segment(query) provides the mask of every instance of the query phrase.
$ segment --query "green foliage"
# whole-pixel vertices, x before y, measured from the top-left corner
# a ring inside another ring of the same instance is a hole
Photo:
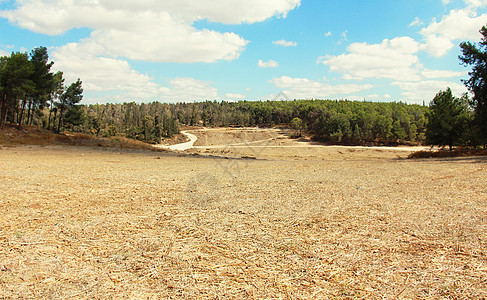
[[[78,127],[78,131],[107,137],[119,135],[138,140],[151,143],[159,143],[163,137],[170,137],[179,132],[179,123],[175,116],[177,115],[176,110],[179,105],[174,104],[172,105],[155,102],[138,104],[133,103],[113,104],[101,104],[85,106],[80,106],[86,116],[82,124]],[[188,122],[191,122],[191,118],[187,118]]]
[[[426,140],[428,144],[444,146],[448,145],[451,151],[453,146],[465,143],[468,139],[466,132],[469,118],[466,96],[462,99],[453,96],[450,87],[445,91],[440,91],[430,103],[429,121],[426,133]]]
[[[50,71],[54,63],[49,61],[47,48],[39,47],[32,50],[29,56],[27,53],[13,53],[9,56],[0,57],[0,127],[4,127],[7,121],[18,124],[19,129],[23,123],[34,124],[42,124],[49,129],[56,128],[57,120],[57,131],[61,129],[65,118],[65,114],[69,113],[68,127],[72,127],[82,122],[82,112],[73,108],[82,98],[81,80],[79,80],[64,91],[62,71],[54,74]],[[49,119],[43,119],[43,112],[46,106],[49,106]],[[54,101],[59,98],[59,102]]]
[[[83,94],[82,82],[78,77],[78,80],[67,87],[63,93],[59,97],[59,102],[54,103],[59,111],[59,121],[57,131],[60,132],[61,128],[66,124],[75,126],[77,125],[68,121],[73,121],[78,124],[78,125],[82,123],[82,113],[81,109],[78,114],[77,112],[76,105],[81,101],[83,97],[82,92]],[[70,110],[72,115],[73,113],[75,117],[73,117],[66,122],[64,118],[64,113]]]
[[[464,42],[459,45],[463,53],[459,58],[461,62],[464,66],[470,66],[473,68],[469,73],[470,78],[468,80],[464,80],[464,83],[467,87],[474,95],[471,104],[475,112],[474,125],[474,131],[473,144],[487,144],[487,27],[483,26],[480,31],[482,38],[478,45],[478,46],[470,42]]]
[[[18,52],[16,53],[12,53],[10,57],[0,57],[0,102],[1,106],[0,111],[0,127],[4,127],[8,117],[12,123],[13,122],[22,117],[23,111],[25,107],[28,93],[31,93],[35,87],[32,77],[34,70],[27,54]]]
[[[308,126],[310,133],[314,134],[315,138],[329,143],[352,144],[393,144],[409,142],[420,142],[424,140],[424,136],[425,126],[425,114],[429,108],[417,105],[409,105],[401,103],[385,103],[319,100],[311,100],[320,105],[315,108],[307,109],[308,117],[303,117],[309,125]]]
[[[291,126],[295,131],[293,135],[295,137],[299,137],[302,135],[302,131],[304,128],[304,124],[302,120],[298,117],[296,117],[292,119],[290,123]]]

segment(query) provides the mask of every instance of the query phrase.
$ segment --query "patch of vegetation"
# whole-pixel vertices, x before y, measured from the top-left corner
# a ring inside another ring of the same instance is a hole
[[[419,151],[412,153],[408,156],[408,159],[434,158],[457,157],[480,156],[487,156],[487,149],[455,149],[451,151],[444,150],[434,151]]]

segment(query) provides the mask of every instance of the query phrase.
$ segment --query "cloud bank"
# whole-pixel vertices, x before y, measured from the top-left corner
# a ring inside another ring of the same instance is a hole
[[[51,55],[56,62],[55,68],[64,71],[68,81],[74,80],[78,77],[82,78],[86,91],[91,92],[107,91],[120,91],[119,97],[143,99],[153,99],[157,97],[178,98],[178,100],[186,100],[192,97],[214,99],[218,97],[216,89],[196,80],[182,79],[174,79],[168,87],[157,84],[148,76],[135,71],[129,64],[129,60],[156,62],[168,62],[183,63],[229,61],[237,59],[248,43],[244,38],[232,32],[219,32],[207,29],[198,29],[193,26],[194,22],[201,20],[230,24],[254,23],[264,21],[272,17],[285,18],[288,12],[300,5],[300,0],[271,0],[267,1],[251,0],[167,0],[163,1],[151,0],[132,1],[128,0],[17,0],[15,9],[0,11],[0,16],[22,28],[38,33],[50,35],[60,35],[74,28],[91,28],[91,34],[79,41],[62,46],[53,50]],[[184,94],[182,84],[187,84]]]

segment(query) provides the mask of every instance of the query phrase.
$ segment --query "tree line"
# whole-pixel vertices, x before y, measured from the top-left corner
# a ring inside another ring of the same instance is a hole
[[[77,103],[81,102],[83,90],[80,79],[68,86],[64,86],[63,72],[52,73],[51,68],[55,62],[49,61],[47,48],[43,47],[34,48],[30,53],[12,52],[10,56],[0,56],[0,128],[5,126],[7,122],[18,125],[19,130],[23,124],[35,124],[42,118],[47,107],[49,111],[48,123],[45,127],[58,132],[63,128],[65,120],[73,115]]]
[[[474,146],[487,145],[487,27],[483,26],[480,32],[483,36],[478,45],[468,42],[461,43],[462,55],[458,57],[464,66],[470,66],[469,79],[464,81],[472,96],[466,94],[459,98],[454,96],[449,88],[438,93],[428,106],[394,102],[390,103],[340,100],[247,101],[232,102],[220,101],[210,101],[191,103],[137,103],[80,105],[83,95],[82,83],[79,79],[66,88],[62,72],[51,73],[52,65],[45,47],[34,48],[30,54],[14,52],[9,56],[0,57],[0,128],[8,122],[21,128],[22,124],[31,124],[58,132],[65,130],[89,133],[94,135],[107,137],[119,135],[152,143],[159,143],[161,139],[179,133],[181,125],[196,126],[271,126],[283,124],[295,128],[294,137],[308,131],[316,140],[335,144],[362,145],[366,144],[375,145],[418,143],[453,147],[457,145]]]
[[[424,141],[426,128],[428,107],[403,103],[383,103],[328,100],[296,100],[292,101],[241,101],[237,102],[209,101],[193,103],[175,103],[171,104],[156,102],[139,104],[135,103],[79,105],[79,118],[66,124],[65,128],[74,131],[84,132],[106,137],[120,135],[157,144],[161,139],[179,133],[181,125],[215,127],[238,126],[270,126],[281,125],[290,126],[292,119],[300,119],[299,132],[308,131],[319,140],[332,143],[351,144],[392,144]]]

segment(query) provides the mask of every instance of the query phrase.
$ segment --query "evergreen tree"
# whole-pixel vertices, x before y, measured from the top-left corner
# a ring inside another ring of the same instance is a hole
[[[30,61],[29,61],[27,53],[21,53],[17,52],[10,55],[10,57],[1,57],[0,60],[0,107],[0,127],[4,127],[10,112],[11,122],[17,121],[21,126],[21,120],[23,117],[23,112],[25,109],[28,93],[34,90],[34,82],[32,81],[33,67]]]
[[[487,27],[483,26],[480,31],[482,38],[477,47],[476,45],[470,42],[464,42],[460,44],[463,55],[458,57],[464,66],[472,66],[472,69],[469,73],[470,78],[468,80],[464,80],[464,83],[467,87],[474,95],[471,104],[475,112],[475,124],[480,134],[480,142],[487,145]]]
[[[458,145],[466,140],[465,134],[468,123],[468,109],[465,102],[458,98],[453,96],[450,88],[447,88],[447,90],[438,92],[434,99],[431,101],[430,106],[429,121],[426,132],[426,139],[427,143],[432,145],[449,146],[450,151],[452,150],[454,145]]]
[[[60,132],[63,125],[64,120],[63,120],[65,112],[71,109],[82,100],[83,97],[82,92],[83,94],[82,83],[78,77],[78,80],[70,85],[64,92],[60,97],[60,101],[56,104],[59,110],[59,121],[58,125],[57,132]]]

